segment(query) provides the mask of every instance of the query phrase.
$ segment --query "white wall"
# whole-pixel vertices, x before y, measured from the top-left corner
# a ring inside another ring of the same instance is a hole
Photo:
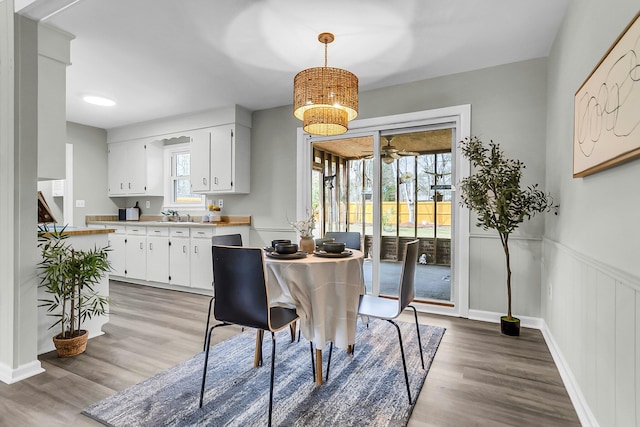
[[[572,2],[549,58],[548,85],[546,179],[548,189],[557,196],[561,206],[559,216],[547,221],[545,233],[543,283],[541,294],[542,317],[546,320],[549,335],[556,346],[568,378],[573,378],[578,386],[574,396],[579,399],[589,424],[612,426],[640,425],[640,278],[638,213],[640,209],[640,192],[634,189],[640,178],[640,161],[634,161],[584,178],[572,179],[573,100],[575,92],[638,11],[638,3],[625,0],[584,0]]]

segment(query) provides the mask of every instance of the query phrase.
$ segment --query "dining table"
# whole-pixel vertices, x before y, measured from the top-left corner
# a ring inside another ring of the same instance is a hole
[[[359,298],[365,291],[363,271],[363,251],[348,248],[342,255],[319,252],[296,257],[287,257],[265,252],[265,267],[269,304],[274,305],[295,308],[299,317],[299,325],[302,336],[311,342],[315,348],[316,359],[315,364],[316,384],[322,385],[322,350],[329,341],[336,347],[349,350],[355,343],[356,328]]]

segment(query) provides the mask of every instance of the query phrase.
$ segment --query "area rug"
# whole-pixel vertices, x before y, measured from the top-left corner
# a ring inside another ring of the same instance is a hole
[[[310,347],[308,341],[290,342],[288,330],[277,333],[273,418],[273,426],[406,426],[444,332],[443,328],[421,325],[420,331],[424,354],[425,370],[421,366],[415,324],[400,322],[413,402],[409,405],[396,330],[393,325],[381,320],[373,320],[367,328],[359,320],[354,354],[334,348],[328,381],[321,386],[316,386],[312,376]],[[86,408],[83,414],[107,426],[261,426],[267,424],[269,395],[271,340],[266,333],[263,346],[264,366],[253,369],[255,333],[249,330],[235,336],[211,348],[203,408],[198,407],[204,352],[199,354],[140,383]],[[323,353],[323,369],[326,374],[328,346]]]

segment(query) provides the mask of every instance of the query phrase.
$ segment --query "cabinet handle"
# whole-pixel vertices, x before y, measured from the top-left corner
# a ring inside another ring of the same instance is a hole
[[[184,253],[188,252],[186,251],[186,247],[187,246],[183,245],[183,253]]]
[[[203,185],[206,185],[207,184],[206,179],[207,178],[203,178],[202,181],[203,181]]]
[[[144,243],[140,242],[140,247],[141,251],[143,248],[143,244]]]
[[[195,246],[194,249],[194,253],[197,254],[198,252],[198,246]]]
[[[153,250],[152,243],[149,243],[149,250]]]
[[[218,184],[218,177],[215,177],[214,180],[214,182],[217,186]]]
[[[120,183],[120,189],[123,189],[123,183]]]
[[[129,181],[128,186],[128,188],[131,189],[131,184]]]

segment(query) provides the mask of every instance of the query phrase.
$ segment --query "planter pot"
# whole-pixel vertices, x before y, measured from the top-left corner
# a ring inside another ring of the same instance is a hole
[[[501,316],[501,333],[510,336],[519,336],[520,332],[520,319],[513,317],[509,321],[507,316]]]
[[[75,356],[82,353],[86,350],[86,346],[88,338],[88,332],[85,330],[80,330],[80,335],[70,338],[60,338],[60,335],[54,336],[53,340],[57,353],[59,357],[70,357]]]

